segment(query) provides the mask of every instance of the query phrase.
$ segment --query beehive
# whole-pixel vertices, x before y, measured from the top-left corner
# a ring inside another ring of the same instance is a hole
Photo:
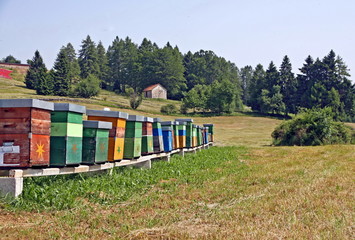
[[[83,139],[82,162],[84,164],[89,164],[102,163],[107,161],[108,155],[109,132],[112,128],[112,122],[94,121],[83,121]]]
[[[163,128],[162,126],[163,138],[164,146],[164,150],[165,152],[169,152],[173,150],[173,137],[172,135],[173,131],[173,127],[171,126],[164,126]]]
[[[201,146],[202,144],[202,136],[201,127],[200,126],[196,126],[197,130],[197,146]]]
[[[124,112],[114,111],[92,110],[87,110],[86,114],[88,115],[88,120],[103,121],[112,123],[112,128],[109,132],[108,158],[106,159],[109,161],[115,161],[122,160],[124,156],[125,131],[126,125],[126,121],[128,117],[128,114]]]
[[[175,139],[174,128],[174,121],[165,121],[161,122],[162,127],[169,127],[171,128],[172,142],[172,149],[176,149],[174,139]]]
[[[174,149],[178,149],[182,147],[180,147],[179,136],[179,123],[178,121],[174,121],[173,124],[173,135]]]
[[[44,166],[48,166],[50,161],[49,154],[50,150],[51,112],[54,107],[54,103],[33,99],[4,99],[0,101],[0,167],[21,167]]]
[[[184,122],[180,122],[176,121],[179,123],[178,128],[178,134],[179,148],[182,148],[186,147],[186,124],[188,123]]]
[[[153,127],[153,138],[154,152],[157,153],[162,152],[164,151],[163,134],[162,134],[161,119],[159,118],[154,118]]]
[[[209,136],[208,141],[210,142],[214,142],[214,124],[205,124],[202,126],[208,127],[208,138]]]
[[[197,145],[197,125],[193,124],[192,125],[192,147],[196,147]]]
[[[128,120],[127,118],[125,133],[124,158],[129,159],[137,158],[141,156],[142,142],[142,126],[144,121],[144,117],[143,116],[135,115],[129,115]]]
[[[54,103],[54,110],[51,114],[51,122],[50,155],[50,166],[58,166],[77,165],[82,162],[82,151],[83,129],[83,115],[87,109],[83,106],[67,103]]]
[[[144,117],[144,120],[142,128],[142,149],[141,151],[142,155],[146,155],[150,154],[154,152],[153,141],[153,118],[148,117]]]
[[[186,147],[190,148],[193,147],[192,136],[193,138],[192,127],[193,119],[175,119],[175,121],[182,122],[186,122]]]
[[[203,143],[206,144],[207,144],[209,140],[208,139],[208,135],[209,135],[208,131],[209,127],[203,127]]]

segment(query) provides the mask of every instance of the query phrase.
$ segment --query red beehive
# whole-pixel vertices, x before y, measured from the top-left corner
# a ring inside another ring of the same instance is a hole
[[[51,113],[53,109],[53,103],[43,101],[35,99],[5,99],[0,101],[0,167],[21,167],[44,166],[49,166],[50,139]]]

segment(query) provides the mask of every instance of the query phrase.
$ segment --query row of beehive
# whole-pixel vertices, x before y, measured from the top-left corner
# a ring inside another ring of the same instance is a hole
[[[93,110],[88,110],[83,106],[65,103],[54,103],[33,99],[18,99],[10,100],[0,100],[0,167],[59,166],[100,163],[108,161],[137,158],[143,155],[162,152],[169,152],[174,149],[195,147],[213,141],[213,124],[205,124],[204,128],[192,124],[193,119],[177,119],[172,122],[161,122],[159,118],[152,118],[127,114],[122,112]],[[89,121],[83,121],[84,112],[87,116]]]

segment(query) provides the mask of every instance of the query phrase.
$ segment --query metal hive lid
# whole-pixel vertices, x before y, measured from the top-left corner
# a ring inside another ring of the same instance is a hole
[[[13,108],[20,107],[28,107],[41,109],[53,111],[54,109],[54,103],[41,100],[37,99],[1,99],[0,102],[0,108],[8,108],[15,107]]]
[[[86,110],[86,115],[91,116],[111,117],[116,118],[127,119],[128,117],[128,113],[116,111],[112,111],[98,110]]]
[[[83,127],[85,128],[89,128],[106,129],[112,129],[112,124],[111,122],[99,121],[84,120],[83,123]]]
[[[70,103],[54,103],[54,111],[64,111],[80,113],[84,114],[86,111],[86,107],[84,106],[79,105]]]

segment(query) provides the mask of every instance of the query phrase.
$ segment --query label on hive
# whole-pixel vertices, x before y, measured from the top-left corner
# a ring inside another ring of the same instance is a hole
[[[43,135],[31,134],[31,138],[29,138],[29,134],[0,134],[0,146],[6,145],[6,143],[10,143],[14,146],[19,146],[21,152],[17,153],[4,153],[4,164],[19,164],[18,167],[44,166],[49,166],[49,161],[50,141],[48,135]]]

